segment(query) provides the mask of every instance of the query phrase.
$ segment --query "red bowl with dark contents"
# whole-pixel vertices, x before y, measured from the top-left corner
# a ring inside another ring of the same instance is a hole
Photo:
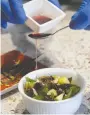
[[[1,71],[0,80],[1,78],[0,87],[0,91],[3,91],[12,87],[17,84],[18,84],[18,83],[23,76],[32,71],[35,70],[35,66],[36,62],[34,61],[35,60],[25,55],[18,51],[14,50],[12,51],[11,51],[7,53],[2,55],[1,58]],[[45,66],[39,63],[38,64],[38,69],[42,68],[46,68]]]

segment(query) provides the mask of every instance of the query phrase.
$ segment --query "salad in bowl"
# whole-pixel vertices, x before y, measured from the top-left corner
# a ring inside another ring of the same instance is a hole
[[[35,70],[35,71],[29,73],[22,78],[19,83],[18,88],[22,96],[22,98],[24,102],[24,104],[29,113],[34,114],[74,114],[79,108],[82,102],[84,89],[85,89],[85,81],[83,77],[84,76],[82,76],[73,70],[69,69],[57,68],[46,68],[44,69]]]

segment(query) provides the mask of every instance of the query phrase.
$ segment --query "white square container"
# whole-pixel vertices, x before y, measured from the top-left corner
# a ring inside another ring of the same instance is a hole
[[[65,17],[65,13],[60,9],[58,8],[50,2],[47,0],[32,0],[34,1],[30,1],[26,3],[23,5],[24,7],[25,12],[27,17],[28,17],[27,21],[25,22],[27,26],[31,28],[34,32],[42,33],[52,29],[53,28]],[[51,18],[52,20],[43,24],[40,24],[35,21],[32,17],[34,16],[38,16],[36,15],[41,15],[46,16]]]

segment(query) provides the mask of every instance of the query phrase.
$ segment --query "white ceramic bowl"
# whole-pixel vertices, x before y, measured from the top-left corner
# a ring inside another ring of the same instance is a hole
[[[85,82],[82,76],[81,76],[74,71],[72,70],[67,69],[55,68],[45,68],[47,69],[42,69],[35,71],[32,72],[24,76],[20,81],[18,87],[21,94],[23,98],[25,106],[28,111],[33,114],[72,114],[76,112],[79,108],[81,104],[83,96],[83,94],[85,86]],[[49,102],[51,101],[42,101],[36,100],[26,95],[24,92],[23,84],[24,84],[26,80],[25,78],[28,77],[35,79],[37,77],[43,76],[44,75],[57,75],[69,77],[72,77],[75,82],[76,85],[80,86],[81,89],[79,93],[73,97],[65,100],[57,101]]]
[[[27,20],[25,23],[26,23],[26,25],[36,32],[40,33],[47,32],[49,30],[50,30],[56,26],[57,26],[58,23],[65,17],[65,13],[60,9],[47,0],[33,0],[31,1],[30,1],[26,3],[23,5],[24,7],[25,12],[28,19]],[[35,21],[35,20],[31,17],[36,16],[38,15],[42,15],[52,18],[52,20],[43,24],[40,24]]]

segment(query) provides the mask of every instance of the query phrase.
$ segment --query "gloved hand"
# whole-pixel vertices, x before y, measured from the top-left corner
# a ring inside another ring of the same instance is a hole
[[[4,28],[8,27],[7,26],[7,22],[13,23],[16,24],[24,24],[27,18],[24,11],[22,3],[22,0],[1,0],[1,26]]]
[[[49,0],[49,1],[59,8],[61,8],[61,6],[58,0]]]
[[[83,29],[90,30],[90,0],[83,0],[81,5],[78,11],[72,16],[71,20],[70,25],[69,25],[71,29],[77,29],[75,30]]]

